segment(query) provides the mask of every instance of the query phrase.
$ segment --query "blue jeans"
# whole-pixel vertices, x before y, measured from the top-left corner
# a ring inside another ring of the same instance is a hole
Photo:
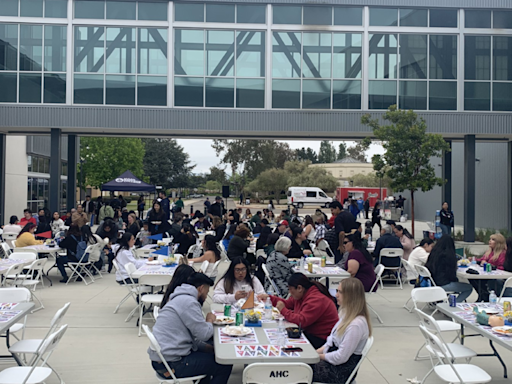
[[[467,299],[467,297],[469,297],[473,290],[473,288],[470,284],[466,283],[456,282],[452,282],[448,284],[441,287],[442,288],[446,291],[450,291],[458,293],[457,299],[456,301],[460,303]]]
[[[444,235],[451,235],[451,227],[443,224],[440,224],[440,228],[441,228],[443,236]]]
[[[200,384],[227,384],[232,370],[233,365],[223,365],[216,363],[214,354],[210,353],[195,351],[184,357],[180,361],[174,362],[168,362],[169,366],[173,370],[176,377],[179,378],[189,377],[201,375],[208,375],[205,379],[201,380]],[[156,362],[152,361],[152,365],[155,370],[161,377],[169,379],[172,378],[164,375],[167,371],[163,363]]]

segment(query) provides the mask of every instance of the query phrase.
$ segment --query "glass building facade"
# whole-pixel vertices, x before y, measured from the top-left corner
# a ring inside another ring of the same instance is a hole
[[[240,4],[178,2],[67,0],[0,0],[0,103],[135,106],[158,108],[201,108],[275,110],[383,110],[396,103],[400,108],[424,111],[512,111],[512,11],[435,8],[385,8],[362,6]]]

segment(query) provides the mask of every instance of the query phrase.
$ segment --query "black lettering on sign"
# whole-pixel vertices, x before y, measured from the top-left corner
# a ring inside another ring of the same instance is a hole
[[[270,377],[276,377],[274,378],[283,377],[287,377],[289,376],[289,372],[287,371],[271,371],[270,373]]]

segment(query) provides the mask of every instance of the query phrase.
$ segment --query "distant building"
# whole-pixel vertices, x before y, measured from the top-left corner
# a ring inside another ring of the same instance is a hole
[[[347,157],[341,160],[338,160],[332,163],[327,163],[311,164],[310,167],[323,168],[334,176],[339,182],[339,186],[348,186],[352,177],[357,174],[362,174],[366,175],[373,172],[373,163],[363,162],[350,157]]]

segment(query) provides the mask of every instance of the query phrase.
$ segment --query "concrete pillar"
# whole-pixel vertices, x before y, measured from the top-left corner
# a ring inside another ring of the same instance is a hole
[[[445,180],[445,184],[443,185],[442,196],[443,200],[441,203],[447,202],[451,210],[453,208],[451,203],[452,197],[452,155],[451,151],[446,151],[443,155],[442,174],[443,179]],[[452,142],[447,140],[448,146],[449,144],[451,150],[452,146]]]
[[[476,185],[476,178],[475,174],[476,168],[476,144],[475,135],[466,135],[464,138],[464,241],[469,242],[475,242],[475,207],[476,201],[475,197]]]
[[[0,225],[6,224],[5,209],[6,185],[5,181],[6,167],[6,134],[0,133]]]
[[[67,173],[67,202],[66,200],[67,211],[76,206],[76,200],[77,168],[76,153],[77,143],[77,139],[76,135],[68,135],[68,149],[67,158],[68,162]]]
[[[60,212],[60,199],[61,191],[60,187],[61,169],[61,130],[53,128],[51,130],[51,142],[50,165],[50,180],[49,191],[50,195],[49,202],[49,208],[51,212]]]

